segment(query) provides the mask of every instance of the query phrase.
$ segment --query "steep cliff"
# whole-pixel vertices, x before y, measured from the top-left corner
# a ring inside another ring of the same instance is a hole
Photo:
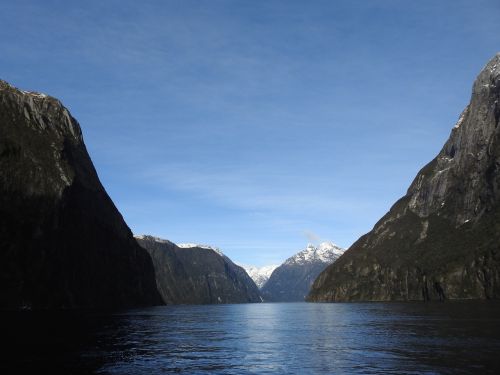
[[[148,250],[152,257],[156,272],[157,285],[164,302],[168,304],[206,304],[229,303],[261,302],[259,290],[253,281],[247,274],[244,269],[236,265],[226,256],[216,249],[200,245],[191,244],[177,245],[167,240],[145,235],[136,236],[137,242],[143,247]]]
[[[499,123],[500,111],[500,54],[497,54],[482,70],[474,83],[470,104],[465,108],[441,152],[419,172],[407,192],[374,227],[372,231],[362,237],[334,264],[321,273],[315,282],[308,299],[314,301],[395,300],[464,299],[487,299],[500,297],[500,131]]]
[[[101,308],[159,304],[161,300],[156,289],[153,265],[147,252],[137,245],[127,225],[102,186],[84,145],[80,126],[65,107],[55,98],[39,93],[21,91],[0,80],[0,308]]]
[[[303,302],[317,276],[329,265],[339,258],[344,250],[332,243],[324,242],[318,246],[308,245],[306,249],[301,251],[289,258],[282,264],[274,270],[269,279],[261,290],[262,295],[265,301],[280,302],[289,302],[298,301]]]

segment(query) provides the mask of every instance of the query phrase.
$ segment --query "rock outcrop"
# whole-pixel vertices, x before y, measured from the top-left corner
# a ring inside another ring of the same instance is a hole
[[[322,272],[315,282],[308,298],[309,301],[364,301],[471,299],[491,299],[500,297],[500,72],[500,54],[497,54],[482,70],[474,83],[470,104],[465,108],[441,152],[419,172],[407,192],[374,227],[372,231],[360,238],[339,260]]]
[[[258,288],[253,281],[247,274],[244,269],[236,265],[226,256],[217,249],[206,246],[193,244],[182,244],[178,246],[170,241],[146,235],[136,236],[137,242],[151,254],[156,272],[156,278],[159,291],[165,303],[170,304],[208,304],[262,302]]]
[[[161,300],[156,288],[153,265],[149,254],[135,242],[131,232],[101,184],[84,144],[79,124],[57,99],[43,94],[21,91],[0,80],[0,308],[16,309],[21,308],[39,309],[56,308],[108,308],[160,304]]]
[[[344,251],[344,250],[332,243],[328,242],[324,242],[318,246],[308,245],[306,249],[289,258],[282,264],[274,270],[269,279],[261,290],[262,295],[265,301],[274,302],[303,302],[310,290],[311,286],[318,275],[329,265],[336,261]]]

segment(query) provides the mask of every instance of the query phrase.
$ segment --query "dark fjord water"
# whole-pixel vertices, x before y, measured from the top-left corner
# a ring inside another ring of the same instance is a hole
[[[463,303],[380,303],[326,304],[291,303],[196,306],[171,306],[132,310],[112,314],[96,313],[2,313],[2,344],[6,344],[0,369],[3,374],[27,372],[40,373],[45,370],[79,374],[87,373],[118,374],[209,373],[226,374],[437,374],[500,373],[500,304],[496,302]]]

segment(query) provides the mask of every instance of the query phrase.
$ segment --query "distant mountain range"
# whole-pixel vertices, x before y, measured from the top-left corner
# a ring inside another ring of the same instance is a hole
[[[263,286],[261,290],[262,295],[265,301],[281,302],[304,301],[305,296],[309,293],[310,287],[318,275],[322,271],[342,255],[345,250],[330,242],[323,242],[317,246],[311,245],[289,258],[282,264],[274,270],[268,280]]]
[[[120,308],[171,303],[232,303],[270,301],[303,301],[308,294],[308,301],[366,301],[473,299],[499,299],[500,293],[500,54],[496,54],[480,73],[474,84],[470,103],[463,112],[440,153],[419,172],[407,192],[373,228],[346,251],[329,242],[308,246],[278,266],[241,268],[235,264],[217,248],[195,244],[178,244],[151,236],[134,236],[101,184],[84,144],[80,126],[58,99],[44,94],[19,90],[0,79],[0,309]]]

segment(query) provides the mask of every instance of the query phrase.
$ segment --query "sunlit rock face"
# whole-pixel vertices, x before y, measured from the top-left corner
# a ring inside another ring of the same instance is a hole
[[[153,260],[158,288],[165,303],[170,304],[210,304],[233,303],[262,302],[258,288],[242,267],[236,265],[218,249],[210,246],[195,244],[175,244],[170,241],[147,235],[137,235],[136,240],[141,246],[148,250]]]
[[[84,144],[80,126],[58,99],[43,94],[19,90],[0,80],[0,306],[4,308],[107,308],[159,304],[161,300],[156,288],[153,265],[149,254],[136,243],[128,227],[101,184]]]
[[[372,231],[360,238],[339,260],[322,272],[315,282],[308,298],[313,301],[405,300],[454,299],[484,299],[500,297],[500,131],[499,123],[500,111],[500,54],[497,54],[482,70],[474,83],[470,102],[461,115],[448,140],[439,154],[419,172],[407,192],[374,227]]]

